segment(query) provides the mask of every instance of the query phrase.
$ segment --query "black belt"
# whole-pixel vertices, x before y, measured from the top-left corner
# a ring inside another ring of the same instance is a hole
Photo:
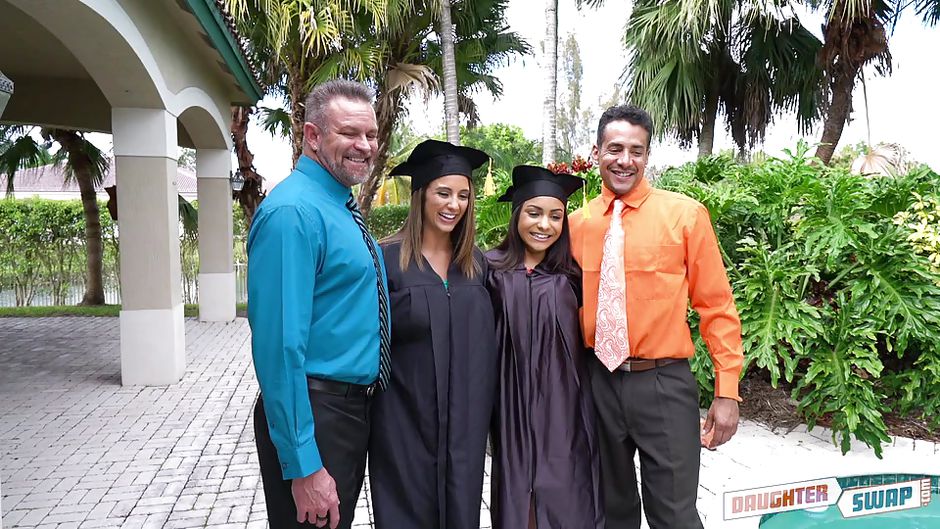
[[[618,366],[617,365],[616,370],[627,372],[635,372],[644,371],[655,368],[686,360],[687,359],[671,358],[665,358],[661,359],[628,359]]]
[[[338,381],[319,378],[307,377],[308,388],[313,391],[317,391],[339,396],[368,398],[373,396],[376,389],[377,383],[366,385],[356,384]]]

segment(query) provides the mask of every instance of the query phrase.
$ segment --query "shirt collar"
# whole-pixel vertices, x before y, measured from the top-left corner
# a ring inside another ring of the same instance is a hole
[[[644,176],[629,193],[620,197],[623,202],[628,206],[632,208],[638,208],[647,199],[650,194],[652,189],[645,176]],[[612,203],[616,195],[604,185],[602,185],[602,192],[601,196],[604,208],[605,215],[610,211]]]
[[[350,195],[351,190],[336,180],[320,163],[305,155],[301,155],[296,164],[295,170],[301,173],[318,185],[330,196],[344,203]]]

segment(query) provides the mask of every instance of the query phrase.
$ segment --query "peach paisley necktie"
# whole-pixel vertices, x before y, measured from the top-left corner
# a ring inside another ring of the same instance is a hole
[[[608,370],[613,371],[629,357],[629,349],[625,296],[626,290],[624,264],[624,234],[621,217],[624,204],[620,199],[615,199],[609,228],[605,235],[599,283],[595,336],[595,353]]]

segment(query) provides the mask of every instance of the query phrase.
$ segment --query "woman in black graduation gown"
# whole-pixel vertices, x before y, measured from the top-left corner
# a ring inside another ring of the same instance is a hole
[[[512,215],[505,241],[487,255],[490,265],[487,281],[495,311],[499,352],[499,376],[494,435],[491,515],[494,529],[603,529],[604,523],[600,498],[598,452],[594,430],[594,414],[578,318],[580,302],[580,270],[570,253],[566,206],[567,198],[584,184],[582,179],[566,174],[555,174],[541,167],[517,166],[513,172],[513,184],[499,200],[512,202]]]
[[[391,375],[388,390],[375,398],[369,460],[373,508],[376,529],[479,529],[486,440],[495,398],[496,349],[492,306],[484,282],[488,268],[481,252],[474,247],[473,190],[470,179],[471,171],[489,158],[481,151],[429,139],[416,147],[406,162],[393,169],[391,175],[411,175],[412,191],[411,210],[401,231],[383,243],[391,310]]]

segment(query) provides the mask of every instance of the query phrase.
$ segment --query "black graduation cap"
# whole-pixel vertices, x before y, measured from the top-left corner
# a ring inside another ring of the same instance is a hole
[[[412,192],[424,187],[434,180],[442,176],[458,174],[470,178],[474,169],[484,164],[490,157],[482,151],[469,147],[457,146],[447,142],[430,139],[424,141],[416,146],[406,161],[393,168],[390,172],[390,176],[403,175],[411,176],[411,188]]]
[[[524,165],[514,167],[512,175],[512,184],[498,200],[502,202],[512,202],[512,209],[516,209],[527,200],[539,196],[549,196],[557,198],[565,204],[570,195],[582,187],[585,183],[583,178],[564,173],[557,174],[543,167]]]

